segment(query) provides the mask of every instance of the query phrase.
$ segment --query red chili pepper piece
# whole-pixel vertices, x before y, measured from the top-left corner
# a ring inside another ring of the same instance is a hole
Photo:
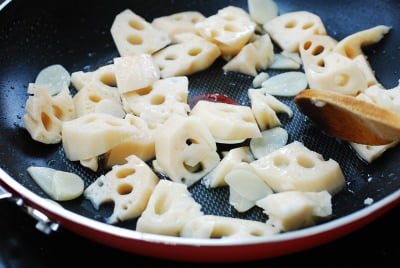
[[[209,101],[212,102],[218,102],[230,104],[239,105],[239,103],[235,100],[234,99],[223,94],[215,93],[208,93],[210,94],[206,94],[195,96],[189,100],[189,106],[192,108],[198,101],[203,100]]]

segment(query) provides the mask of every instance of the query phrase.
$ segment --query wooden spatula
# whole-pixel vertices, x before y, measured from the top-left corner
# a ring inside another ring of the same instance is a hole
[[[327,90],[318,90],[308,89],[299,93],[294,99],[299,111],[305,115],[321,129],[332,136],[351,142],[362,144],[375,145],[383,145],[400,139],[400,115],[371,103],[353,97]]]

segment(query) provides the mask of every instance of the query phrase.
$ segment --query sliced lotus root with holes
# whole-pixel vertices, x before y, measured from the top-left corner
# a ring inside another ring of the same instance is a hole
[[[139,54],[114,58],[115,71],[115,75],[119,92],[122,94],[149,87],[155,82],[160,79],[160,71],[158,67],[153,60],[153,58],[148,54],[143,53]]]
[[[114,147],[104,155],[104,160],[106,167],[110,168],[115,165],[120,165],[126,163],[126,158],[130,155],[135,155],[144,161],[149,161],[155,157],[155,152],[154,129],[149,129],[147,122],[140,118],[134,115],[128,113],[124,119],[132,125],[139,130],[133,135],[125,140],[121,143]]]
[[[71,75],[71,82],[74,87],[78,91],[88,84],[91,83],[96,83],[96,86],[101,89],[106,91],[116,89],[117,87],[116,79],[115,75],[114,64],[104,65],[104,66],[100,67],[94,71],[86,72],[81,71],[73,72]]]
[[[196,103],[189,115],[198,117],[206,124],[216,142],[227,144],[237,144],[242,142],[249,138],[257,138],[262,136],[251,108],[248,106],[231,104],[219,102],[213,102],[201,100]]]
[[[221,216],[209,215],[206,215],[190,219],[184,226],[181,233],[181,237],[204,238],[250,238],[266,236],[277,234],[279,233],[279,229],[272,226],[272,225],[256,221],[244,219]]]
[[[85,160],[102,155],[121,143],[128,138],[140,131],[135,127],[131,125],[129,121],[106,113],[90,113],[74,119],[64,122],[62,126],[62,143],[65,155],[70,161]]]
[[[156,18],[152,21],[152,25],[159,29],[160,29],[168,33],[170,38],[173,42],[177,42],[175,35],[183,33],[191,33],[196,34],[197,31],[195,25],[199,22],[204,20],[205,18],[200,12],[196,11],[183,11],[185,12],[180,12],[169,15]]]
[[[345,181],[343,173],[338,163],[334,159],[324,160],[322,156],[306,147],[298,141],[295,141],[261,158],[250,163],[254,167],[257,174],[276,192],[281,192],[295,190],[317,192],[326,190],[333,195],[342,189],[345,185]]]
[[[352,34],[338,42],[329,36],[313,35],[306,36],[300,43],[299,47],[304,66],[304,69],[310,82],[310,87],[317,89],[331,89],[345,94],[356,95],[364,90],[368,87],[379,84],[371,67],[366,57],[363,53],[361,48],[366,45],[375,43],[381,40],[386,33],[390,30],[390,27],[381,25],[369,29]],[[338,70],[332,71],[333,67],[340,69],[339,64],[343,64],[344,69],[342,73],[338,73]],[[330,88],[326,87],[326,83],[330,84]],[[331,57],[332,52],[337,55]],[[321,79],[325,82],[316,82]],[[327,77],[327,71],[331,77]],[[329,65],[329,70],[327,70],[327,65]],[[366,83],[361,82],[365,79]],[[327,82],[329,80],[332,82]],[[317,88],[319,86],[322,88]]]
[[[310,88],[314,89],[335,91],[342,94],[355,96],[366,89],[368,86],[368,81],[362,69],[357,62],[335,52],[331,52],[323,58],[324,64],[322,68],[307,70],[307,78]]]
[[[362,52],[362,47],[373,44],[378,42],[390,31],[391,27],[383,25],[380,25],[361,31],[355,33],[346,37],[337,44],[334,51],[347,57],[355,62],[363,73],[367,81],[368,86],[371,86],[379,84],[375,76],[375,72],[373,71],[371,66],[367,59],[367,56]]]
[[[221,51],[222,57],[227,60],[230,59],[238,53],[250,40],[254,33],[257,24],[251,19],[249,14],[241,8],[233,6],[229,6],[222,9],[218,10],[217,14],[211,16],[196,24],[196,28],[199,34],[207,40],[217,45]]]
[[[127,8],[116,16],[111,27],[111,34],[120,56],[134,55],[143,53],[152,54],[170,44],[170,39],[167,33],[156,28],[144,19]]]
[[[158,182],[151,196],[147,206],[139,218],[137,222],[136,230],[142,232],[166,235],[175,236],[179,236],[184,225],[189,221],[203,215],[201,210],[201,206],[192,196],[185,185],[181,183],[163,179]]]
[[[285,232],[310,226],[314,225],[324,218],[329,218],[332,214],[332,196],[326,191],[315,192],[295,191],[288,191],[284,192],[269,195],[257,201],[256,205],[264,209],[264,213],[269,217],[266,223],[272,225],[280,231]]]
[[[154,166],[162,173],[166,175],[173,181],[185,184],[189,187],[199,180],[219,164],[220,158],[217,152],[217,148],[216,143],[207,125],[197,116],[185,116],[172,114],[166,122],[157,130],[155,138],[156,158]]]
[[[152,193],[158,182],[158,178],[149,166],[136,156],[132,155],[127,158],[127,163],[123,165],[116,165],[106,174],[101,176],[88,187],[84,192],[84,196],[89,199],[95,208],[99,209],[102,204],[111,202],[115,205],[112,214],[105,220],[109,223],[115,223],[119,221],[123,221],[139,217],[146,207]]]
[[[73,99],[76,111],[77,118],[89,113],[95,112],[97,106],[107,99],[122,109],[122,105],[119,94],[118,90],[115,88],[111,88],[100,86],[98,86],[99,84],[92,81],[86,85],[79,91],[74,95]],[[113,108],[110,104],[108,108]]]
[[[363,54],[362,47],[364,46],[373,44],[378,42],[392,29],[388,26],[383,25],[379,25],[362,31],[360,31],[346,37],[337,44],[335,51],[351,59],[353,59],[358,56]]]
[[[323,59],[327,55],[331,53],[335,48],[338,42],[330,36],[326,35],[318,35],[312,34],[306,36],[300,40],[299,45],[299,50],[304,69],[306,73],[310,71],[317,71],[323,68],[325,64]]]
[[[368,86],[365,79],[367,71],[365,71],[359,66],[363,66],[362,59],[352,60],[340,54],[334,52],[338,42],[328,35],[317,35],[313,34],[305,37],[300,41],[299,49],[305,72],[310,88],[315,89],[321,89],[330,90],[350,95],[355,95]],[[373,76],[367,81],[373,81]]]
[[[70,120],[75,118],[75,109],[73,101],[68,88],[64,87],[61,92],[54,96],[51,96],[47,86],[43,85],[39,85],[31,83],[28,87],[28,92],[32,93],[27,100],[25,110],[26,112],[23,118],[26,129],[34,140],[47,144],[55,144],[61,141],[62,122]]]
[[[272,42],[268,34],[264,34],[256,39],[255,41],[244,46],[239,53],[226,64],[223,66],[223,70],[228,71],[240,72],[245,74],[250,75],[255,77],[258,73],[259,70],[264,70],[273,62],[274,56],[274,50]]]
[[[321,35],[325,35],[326,31],[325,27],[319,16],[313,13],[306,11],[295,11],[286,13],[274,18],[263,25],[263,27],[271,37],[271,39],[277,43],[281,49],[286,51],[293,52],[298,52],[300,40],[305,36],[312,34]]]
[[[189,75],[206,69],[211,66],[221,53],[216,45],[194,34],[187,33],[183,34],[175,35],[179,43],[172,45],[154,54],[153,59],[160,69],[162,78],[177,76]]]
[[[181,76],[177,77],[172,77],[156,81],[152,86],[126,93],[121,96],[124,108],[128,113],[131,112],[146,121],[151,129],[157,128],[160,124],[161,125],[173,114],[187,115],[190,109],[189,105],[187,104],[188,90],[188,78],[185,76]]]

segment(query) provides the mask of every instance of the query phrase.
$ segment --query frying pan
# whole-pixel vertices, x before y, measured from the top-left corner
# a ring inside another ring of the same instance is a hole
[[[385,152],[380,158],[369,164],[359,158],[347,143],[326,135],[296,110],[291,98],[279,98],[294,109],[295,114],[292,119],[281,117],[282,124],[289,132],[289,142],[296,140],[303,142],[305,146],[322,154],[325,159],[333,158],[341,165],[347,181],[346,189],[333,197],[333,214],[331,218],[314,226],[269,237],[234,240],[181,238],[135,232],[136,220],[111,225],[104,222],[113,207],[103,206],[97,212],[84,197],[61,203],[61,207],[47,201],[47,196],[34,182],[26,172],[28,165],[45,166],[77,173],[85,179],[85,186],[89,185],[99,174],[86,170],[78,164],[67,160],[60,145],[46,145],[33,141],[24,127],[22,118],[27,97],[27,86],[44,67],[54,64],[61,64],[69,71],[90,71],[111,62],[118,55],[109,30],[116,14],[128,8],[150,21],[156,17],[181,11],[196,10],[208,16],[229,5],[233,5],[247,9],[247,1],[234,0],[218,1],[185,0],[85,1],[71,0],[65,1],[30,1],[14,0],[3,2],[0,12],[0,134],[0,197],[19,205],[38,220],[38,228],[45,232],[56,230],[60,226],[87,238],[123,251],[164,259],[205,262],[239,261],[261,259],[290,254],[326,243],[343,236],[367,224],[400,203],[400,148],[396,147]],[[388,89],[395,87],[399,80],[400,38],[398,19],[400,15],[400,3],[396,0],[377,1],[373,0],[353,1],[339,0],[277,1],[280,13],[301,10],[306,10],[318,14],[326,26],[329,35],[339,40],[355,32],[381,24],[392,26],[392,30],[378,43],[364,49],[380,83]],[[224,60],[218,59],[209,70],[189,76],[189,98],[206,93],[222,93],[233,98],[242,104],[248,104],[247,93],[253,78],[245,75],[221,71]],[[236,213],[228,203],[228,191],[224,188],[208,191],[200,182],[189,189],[196,201],[201,202],[204,213],[265,221],[267,217],[257,207],[245,213]],[[363,202],[370,197],[374,202],[368,206]]]

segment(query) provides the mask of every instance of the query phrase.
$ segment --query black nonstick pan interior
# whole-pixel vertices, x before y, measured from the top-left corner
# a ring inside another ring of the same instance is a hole
[[[77,173],[85,179],[86,186],[95,180],[105,169],[95,173],[83,168],[79,164],[68,161],[60,145],[46,145],[33,141],[24,127],[22,118],[24,113],[28,84],[33,81],[41,69],[52,64],[61,64],[69,71],[92,71],[111,62],[118,54],[110,34],[110,28],[115,16],[124,9],[129,8],[149,21],[158,16],[167,15],[180,11],[197,10],[208,16],[216,13],[218,9],[231,5],[242,7],[247,11],[247,1],[192,1],[178,0],[158,1],[154,0],[120,1],[79,1],[75,0],[63,1],[22,1],[14,0],[0,12],[0,167],[21,184],[41,196],[47,197],[25,171],[28,166],[46,166]],[[385,152],[382,157],[369,164],[359,158],[347,143],[324,134],[298,111],[290,98],[279,98],[290,106],[296,114],[292,119],[280,115],[283,126],[289,133],[289,141],[300,141],[307,147],[322,154],[326,160],[331,158],[337,161],[343,169],[347,183],[347,188],[333,198],[333,219],[348,215],[365,207],[364,200],[371,197],[375,202],[400,189],[400,166],[397,161],[400,157],[400,148],[396,147]],[[373,0],[359,1],[334,0],[324,1],[312,0],[308,1],[277,1],[280,13],[299,10],[305,10],[316,13],[322,18],[329,35],[339,40],[355,32],[379,25],[393,26],[390,32],[377,44],[366,47],[365,51],[380,83],[388,89],[397,86],[400,75],[400,29],[397,21],[400,16],[400,3],[396,0],[377,1]],[[253,77],[231,72],[224,73],[222,67],[225,62],[221,58],[209,69],[189,77],[190,97],[206,93],[222,93],[231,97],[242,104],[249,104],[247,89],[251,87]],[[245,213],[237,213],[228,203],[228,188],[207,189],[199,182],[189,189],[197,201],[201,203],[205,213],[265,221],[266,217],[259,208],[255,208]],[[65,208],[84,216],[101,221],[111,213],[112,206],[104,206],[97,212],[89,202],[82,197],[76,200],[61,203]],[[131,229],[135,229],[136,221],[132,220],[116,224]],[[277,73],[269,70],[270,75]]]

